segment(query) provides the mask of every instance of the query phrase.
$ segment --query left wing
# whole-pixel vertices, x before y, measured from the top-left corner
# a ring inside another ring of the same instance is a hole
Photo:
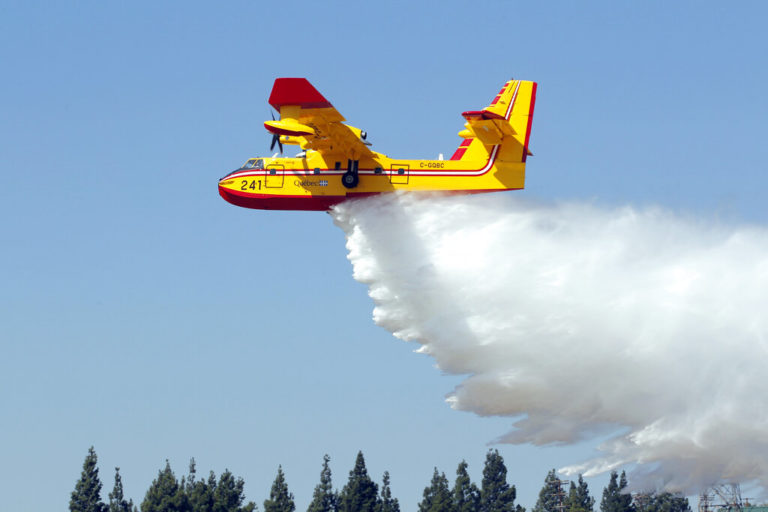
[[[302,149],[311,149],[327,155],[342,156],[349,159],[358,160],[362,157],[371,156],[372,152],[368,147],[369,143],[365,141],[366,133],[357,128],[344,124],[344,117],[304,78],[276,78],[269,100],[270,105],[280,113],[280,120],[265,121],[264,125],[267,130],[280,137],[281,142],[300,145]]]

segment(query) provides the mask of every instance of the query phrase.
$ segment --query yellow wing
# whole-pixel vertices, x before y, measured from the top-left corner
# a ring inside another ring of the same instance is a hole
[[[344,117],[304,78],[276,78],[269,100],[270,105],[280,113],[280,120],[265,121],[264,125],[267,130],[279,136],[282,143],[297,144],[303,149],[309,149],[317,151],[324,155],[332,155],[338,158],[357,160],[372,154],[365,139],[366,133],[357,128],[344,124]]]

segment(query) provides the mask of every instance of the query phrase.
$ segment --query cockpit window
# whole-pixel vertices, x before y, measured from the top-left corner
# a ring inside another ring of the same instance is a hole
[[[243,167],[243,168],[248,169],[264,169],[263,159],[251,159],[246,162],[246,163]]]

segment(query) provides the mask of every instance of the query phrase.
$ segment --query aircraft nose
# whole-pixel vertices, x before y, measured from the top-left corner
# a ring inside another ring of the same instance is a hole
[[[239,170],[240,169],[236,169],[234,170],[229,172],[225,175],[219,179],[219,183],[220,183],[226,180],[233,174]]]

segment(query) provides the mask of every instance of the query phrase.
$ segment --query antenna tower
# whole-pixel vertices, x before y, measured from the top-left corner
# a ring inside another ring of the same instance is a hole
[[[744,507],[739,484],[722,484],[710,487],[707,491],[699,496],[699,512],[743,512]]]
[[[550,485],[552,488],[552,495],[555,496],[556,502],[554,507],[557,512],[564,512],[565,508],[565,503],[567,492],[565,489],[566,486],[570,485],[570,480],[563,480],[558,478],[550,481]]]

